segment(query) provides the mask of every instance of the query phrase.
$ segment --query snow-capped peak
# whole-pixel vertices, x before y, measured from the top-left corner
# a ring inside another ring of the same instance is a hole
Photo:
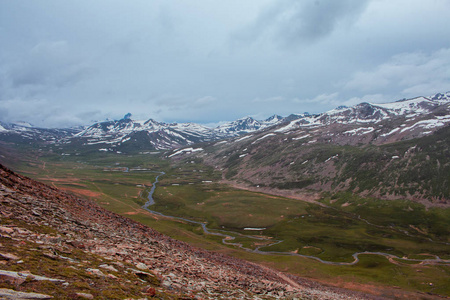
[[[265,120],[264,121],[264,122],[269,124],[273,124],[277,123],[283,119],[283,117],[275,114]]]

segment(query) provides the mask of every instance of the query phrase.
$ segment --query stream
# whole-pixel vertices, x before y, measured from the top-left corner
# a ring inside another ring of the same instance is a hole
[[[201,226],[205,234],[223,237],[222,243],[226,245],[232,245],[249,252],[266,255],[279,255],[298,256],[313,259],[325,264],[334,265],[354,265],[358,263],[360,255],[380,255],[385,257],[392,263],[392,259],[398,259],[425,264],[441,263],[450,264],[450,260],[446,260],[434,255],[435,259],[414,259],[402,258],[395,255],[381,252],[357,252],[352,255],[354,260],[351,262],[339,262],[327,261],[315,256],[306,255],[290,252],[266,251],[259,250],[261,249],[259,248],[272,246],[283,242],[283,240],[277,240],[270,244],[260,246],[254,249],[246,248],[240,243],[234,243],[232,242],[236,238],[226,232],[236,235],[252,239],[268,241],[269,238],[242,234],[235,232],[220,230],[214,230],[219,232],[213,232],[207,228],[207,223],[191,220],[185,218],[167,215],[150,209],[149,207],[155,204],[155,201],[153,197],[156,187],[156,185],[159,181],[159,177],[165,175],[165,172],[159,172],[159,174],[156,178],[152,186],[148,195],[148,200],[142,207],[150,213],[174,220],[182,221]],[[360,220],[364,220],[358,216]]]

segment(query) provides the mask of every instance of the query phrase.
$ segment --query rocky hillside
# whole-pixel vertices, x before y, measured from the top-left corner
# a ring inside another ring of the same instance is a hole
[[[152,299],[286,299],[295,297],[305,299],[366,299],[370,297],[343,290],[332,289],[289,275],[237,259],[195,248],[160,234],[150,228],[105,210],[90,201],[76,197],[14,173],[0,165],[0,200],[1,204],[0,219],[0,299]]]

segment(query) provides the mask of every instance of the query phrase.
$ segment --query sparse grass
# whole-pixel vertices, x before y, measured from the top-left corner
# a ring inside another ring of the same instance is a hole
[[[96,268],[103,263],[113,263],[109,260],[105,261],[102,257],[94,254],[77,249],[66,249],[63,254],[75,260],[72,261],[58,257],[50,257],[45,254],[49,247],[26,241],[18,242],[9,238],[2,238],[0,248],[0,252],[13,253],[20,258],[21,264],[14,261],[2,261],[0,269],[19,272],[25,270],[34,274],[63,280],[69,284],[65,287],[61,282],[39,281],[28,279],[20,285],[16,285],[5,282],[0,283],[0,287],[29,292],[37,292],[52,295],[60,299],[71,299],[71,295],[80,292],[92,294],[97,299],[123,299],[129,297],[142,297],[141,290],[146,286],[150,285],[155,287],[159,286],[159,282],[142,282],[132,273],[127,271],[127,268],[132,266],[125,263],[123,267],[115,266],[119,272],[113,272],[102,270],[105,273],[110,273],[118,277],[118,279],[103,277],[92,274],[87,271],[88,268]],[[34,232],[39,232],[40,226],[36,226],[29,225],[27,229]],[[170,294],[161,293],[163,297],[171,298]],[[18,222],[13,224],[22,228],[22,223]]]
[[[209,227],[220,229],[224,228],[236,230],[241,230],[246,227],[269,227],[274,225],[289,215],[296,215],[304,213],[307,206],[308,205],[302,202],[285,198],[234,189],[221,185],[202,184],[198,185],[188,185],[172,186],[164,185],[164,178],[161,183],[161,187],[157,189],[154,198],[157,199],[157,203],[152,209],[173,215],[195,218],[201,221],[205,220],[209,222]]]
[[[339,193],[332,196],[325,197],[322,202],[342,212],[347,212],[366,220],[372,224],[396,230],[406,231],[409,235],[413,235],[419,240],[429,238],[442,242],[450,242],[450,230],[448,226],[450,223],[450,209],[440,208],[426,208],[424,205],[410,201],[402,200],[393,200],[389,201],[372,198],[364,198],[348,193]]]

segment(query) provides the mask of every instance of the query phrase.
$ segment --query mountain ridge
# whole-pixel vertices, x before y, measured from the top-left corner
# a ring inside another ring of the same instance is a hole
[[[351,125],[358,125],[378,124],[392,121],[393,125],[397,120],[404,117],[406,126],[414,126],[409,120],[418,120],[415,126],[425,135],[431,133],[436,128],[442,127],[450,122],[450,115],[448,111],[450,100],[450,92],[446,92],[427,97],[417,97],[409,99],[404,99],[394,102],[375,104],[364,102],[351,107],[341,106],[326,112],[315,114],[292,114],[286,117],[274,115],[264,120],[257,120],[249,116],[214,127],[209,127],[194,123],[170,123],[158,122],[153,119],[143,120],[133,120],[130,113],[120,120],[111,120],[95,123],[89,126],[64,129],[50,129],[31,127],[29,123],[13,124],[0,123],[0,136],[14,140],[13,134],[25,140],[36,140],[40,142],[66,145],[68,149],[72,145],[79,148],[122,152],[152,150],[167,150],[180,148],[200,143],[222,140],[266,130],[270,128],[278,127],[275,132],[284,133],[301,128],[324,126],[328,126],[332,124]],[[390,132],[381,130],[380,134],[386,136],[375,142],[392,141]],[[434,118],[426,118],[420,123],[418,119],[422,116],[429,115],[433,113],[442,114]],[[361,137],[371,131],[369,126],[366,130],[362,129],[353,135]],[[347,138],[343,138],[343,142],[337,143],[346,143]]]

